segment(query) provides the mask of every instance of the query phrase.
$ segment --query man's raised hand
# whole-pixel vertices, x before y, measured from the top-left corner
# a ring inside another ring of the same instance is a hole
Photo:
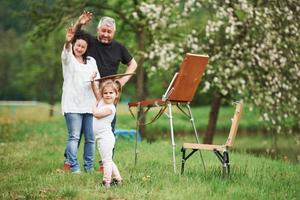
[[[78,19],[78,23],[82,25],[84,25],[89,22],[92,18],[93,14],[91,12],[87,11],[83,11],[83,12]]]

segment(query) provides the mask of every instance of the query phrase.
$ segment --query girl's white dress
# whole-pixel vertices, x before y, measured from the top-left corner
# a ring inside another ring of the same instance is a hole
[[[120,173],[112,158],[113,154],[113,150],[115,143],[115,137],[112,131],[111,123],[114,118],[116,111],[115,105],[113,104],[105,104],[101,99],[97,106],[98,109],[100,110],[104,108],[109,108],[112,112],[111,114],[103,118],[99,119],[98,119],[94,117],[93,122],[93,128],[95,136],[95,138],[98,150],[100,154],[102,162],[103,162],[104,172],[103,181],[106,183],[111,183],[111,178],[115,178],[118,182],[122,180]]]

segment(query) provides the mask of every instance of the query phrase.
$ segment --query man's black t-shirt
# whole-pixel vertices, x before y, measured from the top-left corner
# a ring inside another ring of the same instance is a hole
[[[112,40],[112,42],[108,44],[102,43],[95,37],[88,34],[89,36],[89,41],[90,43],[88,48],[87,53],[88,56],[92,56],[96,61],[99,72],[101,77],[103,77],[117,74],[120,61],[123,64],[128,64],[132,59],[133,58],[125,46],[114,40]]]

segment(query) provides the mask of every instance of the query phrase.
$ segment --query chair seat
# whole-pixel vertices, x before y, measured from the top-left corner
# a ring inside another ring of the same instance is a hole
[[[222,151],[226,150],[226,146],[225,145],[221,145],[205,144],[189,143],[184,143],[182,147],[186,149],[204,150],[215,150]]]

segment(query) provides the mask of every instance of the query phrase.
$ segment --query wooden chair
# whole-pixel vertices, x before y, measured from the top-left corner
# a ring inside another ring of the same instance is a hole
[[[175,74],[166,91],[161,99],[151,100],[146,100],[128,103],[129,109],[132,115],[136,120],[137,134],[139,131],[139,125],[147,125],[140,122],[150,109],[154,107],[160,109],[158,113],[151,121],[152,122],[156,120],[168,109],[168,113],[164,113],[168,116],[170,126],[171,138],[173,150],[173,164],[174,172],[176,172],[175,159],[175,144],[173,126],[172,105],[176,105],[179,109],[183,113],[189,118],[192,124],[197,142],[199,142],[197,132],[195,126],[194,121],[191,110],[189,105],[193,98],[200,82],[206,66],[208,62],[208,56],[204,55],[199,55],[195,54],[187,53],[181,65],[179,72],[175,73]],[[137,162],[137,141],[136,139],[135,152],[135,166]],[[133,113],[131,109],[135,107],[137,110],[136,114]],[[187,108],[187,112],[180,106],[185,105]]]
[[[239,123],[241,115],[243,104],[242,102],[237,102],[235,112],[232,120],[232,124],[230,130],[227,141],[222,145],[207,144],[189,143],[183,143],[182,150],[181,175],[182,174],[184,173],[184,167],[186,162],[196,151],[201,150],[206,150],[213,151],[221,163],[222,165],[222,171],[223,175],[229,175],[230,170],[229,155],[228,149],[233,146],[234,141],[236,136]],[[186,151],[189,149],[193,150],[186,156]]]

